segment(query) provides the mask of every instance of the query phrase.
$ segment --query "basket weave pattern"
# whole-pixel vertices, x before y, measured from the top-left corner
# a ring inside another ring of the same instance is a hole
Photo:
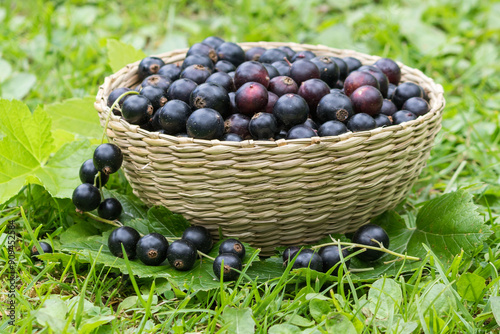
[[[317,137],[293,140],[226,142],[170,136],[144,130],[111,113],[107,129],[107,137],[122,149],[124,156],[123,170],[136,195],[149,205],[162,205],[174,212],[181,213],[194,224],[205,226],[217,236],[219,227],[225,237],[235,237],[262,249],[261,254],[270,255],[276,246],[301,245],[314,242],[331,233],[344,233],[356,230],[371,219],[401,202],[418,177],[428,158],[436,134],[439,130],[445,101],[442,87],[418,70],[399,64],[402,70],[402,81],[411,81],[423,86],[430,99],[430,112],[422,117],[400,125],[331,137]],[[95,104],[103,127],[111,110],[107,106],[107,96],[117,87],[135,87],[139,82],[136,61],[107,78],[99,90]],[[321,55],[342,57],[351,56],[358,58],[363,64],[373,64],[379,57],[321,46],[290,43],[259,42],[240,44],[245,50],[255,46],[270,48],[286,45],[295,50],[309,50]],[[167,63],[183,61],[187,48],[157,55]]]

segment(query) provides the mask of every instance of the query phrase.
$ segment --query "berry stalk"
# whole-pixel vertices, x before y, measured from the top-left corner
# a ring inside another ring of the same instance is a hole
[[[115,101],[110,108],[110,110],[107,116],[104,128],[103,135],[101,140],[101,144],[104,143],[104,140],[106,133],[108,125],[112,112],[122,98],[128,95],[139,95],[139,92],[131,90],[132,91],[128,91],[120,95]]]

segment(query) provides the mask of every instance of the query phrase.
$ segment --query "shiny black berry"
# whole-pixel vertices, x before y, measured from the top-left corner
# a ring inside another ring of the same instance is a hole
[[[163,91],[165,95],[170,85],[173,80],[172,80],[168,77],[157,74],[150,76],[146,77],[141,84],[142,89],[144,89],[144,87],[151,86],[159,88],[163,90]]]
[[[77,187],[74,191],[72,195],[72,200],[78,212],[83,212],[92,211],[98,208],[101,201],[101,196],[98,188],[97,188],[91,184],[87,183],[83,183]]]
[[[230,102],[228,92],[222,87],[214,83],[202,83],[193,90],[190,97],[190,106],[192,110],[200,109],[205,108],[209,108],[215,110],[220,113],[223,117],[230,114]]]
[[[258,61],[261,56],[266,50],[265,48],[261,47],[252,47],[245,52],[245,59],[248,61]]]
[[[268,91],[268,102],[265,108],[265,112],[268,113],[272,114],[274,107],[274,106],[279,98],[275,93]]]
[[[50,244],[46,242],[42,241],[39,241],[39,244],[43,253],[53,253],[53,250]],[[37,255],[40,255],[40,251],[37,248],[34,244],[31,250],[31,257],[36,258],[37,258]]]
[[[353,108],[355,113],[364,113],[368,114],[372,116],[379,114],[382,107],[383,101],[383,97],[379,90],[374,87],[370,86],[361,86],[354,91],[350,96],[352,103]]]
[[[318,118],[321,122],[326,122],[332,120],[334,120],[342,122],[346,122],[354,113],[354,112],[351,100],[346,95],[336,92],[325,95],[319,102],[316,110],[316,114]]]
[[[99,217],[109,220],[115,220],[119,218],[122,212],[122,206],[120,202],[116,199],[114,198],[108,198],[103,201],[100,204],[98,208],[98,213]]]
[[[188,118],[191,113],[191,108],[184,102],[180,100],[171,100],[166,103],[163,107],[156,112],[154,118],[158,119],[159,128],[163,129],[165,134],[174,135],[181,133],[186,131],[186,122]]]
[[[275,77],[280,75],[278,71],[275,67],[268,63],[263,63],[263,64],[267,71],[270,79],[274,78]]]
[[[306,50],[304,51],[297,51],[293,56],[291,60],[293,62],[295,62],[299,60],[310,60],[316,57],[316,54],[311,51]]]
[[[311,115],[315,116],[318,103],[324,96],[330,93],[330,89],[328,85],[322,80],[318,79],[310,79],[303,82],[300,86],[298,90],[298,95],[302,96],[306,101],[308,105]]]
[[[388,99],[384,99],[383,102],[380,112],[380,113],[388,116],[392,116],[398,109],[397,108],[392,101]]]
[[[202,108],[195,111],[187,118],[186,127],[187,133],[190,137],[200,139],[205,139],[209,140],[214,139],[219,139],[223,136],[224,132],[224,120],[220,113],[213,109],[207,108]]]
[[[246,253],[245,247],[239,240],[233,239],[226,239],[220,244],[219,249],[219,255],[225,253],[232,253],[238,256],[242,261],[245,256],[245,252]]]
[[[392,125],[392,122],[388,115],[383,114],[379,114],[374,117],[375,123],[376,123],[376,127],[381,127],[388,126]]]
[[[232,253],[225,253],[218,255],[215,259],[213,263],[213,271],[219,281],[221,278],[221,271],[222,273],[222,280],[226,282],[227,281],[233,281],[238,278],[240,273],[237,271],[241,271],[242,265],[240,258],[236,255]]]
[[[285,127],[285,128],[289,129],[295,125],[303,124],[307,120],[309,113],[309,108],[306,101],[300,96],[296,94],[286,94],[281,96],[275,104],[273,110],[273,114],[281,125],[282,123]]]
[[[348,68],[348,71],[349,73],[359,69],[362,65],[361,61],[358,59],[354,57],[350,57],[350,56],[348,57],[343,57],[342,59],[346,64]]]
[[[292,266],[292,269],[303,268],[309,268],[321,272],[323,267],[322,258],[316,253],[309,249],[302,249],[298,254]]]
[[[416,116],[420,116],[424,115],[428,112],[430,108],[428,103],[424,98],[416,97],[411,97],[413,98],[409,98],[403,105],[401,109],[410,111],[416,115]]]
[[[109,175],[102,173],[96,178],[98,171],[95,167],[92,159],[87,159],[81,166],[79,173],[80,179],[82,183],[87,183],[95,185],[96,187],[100,187],[105,185],[109,179]]]
[[[354,115],[348,120],[347,124],[347,128],[354,132],[363,131],[367,131],[376,128],[376,124],[374,119],[373,118],[373,117],[365,113],[359,113]]]
[[[181,78],[189,79],[193,81],[197,84],[199,85],[205,82],[207,78],[211,75],[212,71],[208,68],[202,65],[190,65],[181,72],[180,77]]]
[[[193,267],[196,260],[198,256],[196,246],[188,240],[181,239],[175,241],[170,244],[167,250],[167,259],[170,265],[175,269],[181,271],[185,271],[189,270]]]
[[[418,117],[417,116],[411,112],[407,110],[399,110],[391,116],[394,125],[398,125],[402,123],[414,120]]]
[[[380,88],[377,79],[373,75],[368,72],[354,71],[348,75],[344,82],[344,91],[347,96],[349,96],[358,88],[365,85],[372,86],[378,89]]]
[[[245,53],[243,49],[238,45],[234,43],[230,42],[224,42],[218,46],[216,50],[219,60],[226,60],[232,63],[236,67],[245,61]]]
[[[218,85],[224,88],[228,93],[231,92],[235,91],[235,87],[233,78],[226,73],[224,72],[216,72],[206,79],[205,83],[213,83]]]
[[[295,51],[288,46],[279,46],[278,49],[284,51],[286,53],[288,61],[289,60],[291,60],[296,53]]]
[[[271,64],[277,61],[281,61],[287,58],[287,53],[284,51],[277,48],[270,48],[272,49],[268,49],[260,56],[259,61],[262,63],[267,63]]]
[[[340,255],[341,251],[339,250],[338,246],[334,245],[327,246],[321,247],[318,253],[323,261],[323,272],[328,272],[333,266],[337,265],[335,269],[331,273],[332,276],[337,276],[340,267],[342,262]],[[350,253],[348,249],[344,248],[342,251],[342,257],[345,259]],[[347,268],[348,268],[350,264],[350,259],[344,262]]]
[[[291,78],[287,76],[277,76],[270,80],[268,88],[269,91],[274,93],[279,97],[286,94],[296,94],[298,91],[298,87],[294,80]]]
[[[182,236],[182,240],[187,240],[194,244],[197,249],[198,250],[203,253],[208,254],[212,248],[213,242],[210,232],[206,228],[202,226],[191,226],[186,228]]]
[[[140,234],[133,228],[128,226],[122,226],[112,231],[108,238],[108,247],[111,253],[115,256],[120,258],[124,258],[122,248],[122,244],[129,259],[134,259],[136,256],[136,250],[137,244],[140,238]]]
[[[115,101],[123,94],[127,92],[131,91],[131,88],[122,87],[116,89],[112,91],[108,97],[107,104],[107,106],[111,108]],[[124,101],[131,95],[126,95],[118,102],[118,106],[117,106],[113,109],[113,113],[116,115],[121,115],[121,106],[122,108]]]
[[[165,65],[165,64],[162,59],[161,59],[157,57],[147,57],[143,59],[142,59],[139,65],[138,72],[140,79],[142,80],[148,76],[155,74],[159,71],[161,67]]]
[[[240,142],[243,140],[240,136],[234,133],[225,133],[221,140],[223,141],[227,141]]]
[[[225,42],[222,38],[215,36],[209,36],[202,41],[202,43],[206,44],[212,47],[212,48],[216,50],[219,46]]]
[[[151,119],[154,109],[153,105],[148,98],[142,95],[132,95],[124,101],[122,108],[122,115],[124,119],[128,122],[132,124],[139,125],[147,123]]]
[[[164,77],[169,79],[170,83],[178,79],[180,74],[182,70],[182,64],[180,63],[170,63],[172,64],[167,64],[161,67],[157,74]]]
[[[394,61],[388,58],[381,58],[374,63],[374,66],[378,67],[387,77],[390,83],[396,85],[398,85],[400,81],[401,77],[401,70],[398,64]]]
[[[287,133],[286,139],[296,139],[309,138],[317,136],[317,132],[308,126],[303,124],[299,124],[292,127]]]
[[[236,113],[227,118],[224,123],[224,133],[233,133],[238,135],[244,139],[249,139],[251,136],[249,131],[249,127],[250,118],[245,115],[240,113]]]
[[[248,82],[258,82],[266,88],[268,87],[270,79],[267,69],[265,68],[263,64],[256,61],[246,61],[237,67],[234,77],[234,82],[236,89],[240,88],[244,84]]]
[[[288,262],[292,260],[300,249],[300,247],[296,246],[291,246],[287,248],[286,248],[283,253],[282,255],[283,263],[285,266],[289,263]]]
[[[171,84],[167,91],[167,98],[170,102],[170,100],[180,100],[188,104],[190,103],[190,97],[192,92],[198,85],[193,80],[185,78],[180,78]]]
[[[344,123],[338,121],[332,120],[331,120],[324,123],[319,127],[318,131],[318,135],[322,137],[325,136],[335,136],[348,132],[348,130]]]
[[[123,156],[122,152],[119,147],[111,143],[105,143],[98,146],[95,150],[93,156],[93,162],[96,169],[108,175],[114,173],[119,170],[122,164],[123,160]]]
[[[219,60],[215,65],[215,70],[219,72],[227,72],[225,73],[233,72],[237,69],[236,68],[231,62],[224,60]]]
[[[279,74],[279,76],[290,76],[290,74],[291,64],[288,62],[284,60],[280,60],[272,63],[271,66],[272,66],[276,69]]]
[[[187,57],[186,57],[182,64],[181,69],[184,70],[189,67],[193,65],[200,65],[209,70],[211,74],[214,70],[214,64],[210,58],[206,56],[200,55],[192,55]],[[180,77],[182,77],[182,73],[181,71]]]
[[[152,106],[155,111],[161,108],[167,101],[166,95],[165,91],[161,88],[152,86],[146,86],[141,89],[140,95],[145,96],[150,101]]]
[[[352,242],[358,244],[365,245],[373,247],[380,247],[379,244],[380,243],[386,248],[388,248],[390,243],[389,241],[389,237],[386,232],[382,227],[372,224],[367,224],[358,229],[354,234],[352,238]],[[364,261],[374,261],[380,258],[384,253],[378,250],[366,249],[366,251],[360,253],[355,256]],[[354,248],[353,252],[358,250],[361,248]]]
[[[345,80],[349,73],[349,69],[347,64],[343,59],[336,57],[330,57],[330,59],[334,61],[337,65],[339,69],[339,80],[343,82]]]
[[[186,58],[192,55],[201,55],[209,58],[214,63],[216,63],[218,59],[217,54],[214,48],[211,46],[207,44],[203,43],[194,43],[188,50],[186,54]]]
[[[269,113],[261,112],[254,115],[250,120],[248,128],[251,135],[253,139],[258,140],[269,140],[273,138],[278,131],[278,127],[276,119],[274,115]]]
[[[334,87],[335,83],[339,80],[339,69],[337,65],[330,57],[323,56],[321,57],[316,57],[311,59],[311,63],[312,62],[319,68],[320,72],[320,79],[324,81],[329,87]]]
[[[136,253],[138,258],[145,264],[151,266],[157,266],[164,262],[167,257],[167,252],[169,244],[166,238],[162,235],[158,233],[150,233],[140,238],[137,244],[136,249]]]
[[[319,68],[312,62],[303,58],[292,63],[290,70],[290,77],[300,86],[302,82],[314,78],[319,79],[320,75]]]
[[[403,104],[412,97],[418,97],[422,98],[423,96],[422,90],[420,86],[414,83],[410,82],[404,82],[397,86],[394,92],[392,97],[392,101],[398,109],[402,109]]]

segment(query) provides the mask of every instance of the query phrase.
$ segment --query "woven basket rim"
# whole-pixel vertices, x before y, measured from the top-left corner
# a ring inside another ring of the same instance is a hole
[[[107,98],[105,91],[119,77],[131,71],[137,71],[140,60],[125,66],[113,74],[106,77],[104,82],[99,88],[94,106],[99,113],[103,113],[104,119],[121,123],[129,131],[156,140],[162,140],[170,145],[196,144],[209,147],[224,145],[236,148],[263,147],[277,147],[287,145],[301,145],[306,146],[323,142],[332,143],[351,139],[375,136],[385,132],[397,132],[425,123],[434,118],[439,117],[445,105],[444,90],[442,86],[419,70],[407,66],[396,60],[403,74],[401,82],[405,82],[404,78],[405,74],[415,76],[422,80],[430,99],[430,111],[414,120],[386,127],[379,127],[372,130],[355,132],[349,132],[336,136],[315,137],[299,139],[257,140],[250,139],[239,142],[230,141],[198,139],[187,137],[179,137],[146,130],[137,125],[131,124],[121,117],[113,114],[107,104]],[[363,53],[348,49],[338,49],[319,44],[315,45],[290,42],[243,42],[238,44],[245,50],[257,46],[272,48],[280,46],[288,46],[295,50],[308,50],[315,51],[319,54],[324,53],[341,53],[342,57],[351,56],[360,59],[363,64],[367,64],[366,59],[372,63],[383,57]],[[150,56],[167,59],[166,64],[182,61],[188,48],[184,48]]]

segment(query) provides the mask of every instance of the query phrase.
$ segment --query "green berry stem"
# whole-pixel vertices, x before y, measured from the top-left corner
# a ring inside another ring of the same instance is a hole
[[[101,144],[104,143],[104,139],[106,134],[109,121],[114,109],[119,102],[124,96],[129,95],[139,95],[139,92],[135,91],[131,90],[133,91],[128,91],[120,95],[115,101],[112,105],[109,112],[108,113],[105,124],[103,134],[101,141]]]
[[[205,257],[211,260],[211,261],[215,261],[215,258],[212,257],[200,251],[197,251],[200,256]]]
[[[112,225],[118,227],[124,226],[118,221],[114,221],[105,219],[93,214],[89,212],[83,212],[84,214],[97,221]]]
[[[377,247],[354,243],[337,241],[320,245],[317,245],[310,248],[314,249],[321,248],[321,247],[331,245],[339,245],[350,246],[350,248],[362,248],[380,251],[383,252],[393,255],[402,259],[408,260],[421,261],[421,258],[410,256],[392,251],[386,248],[380,243],[379,244],[376,240],[372,239],[372,241],[374,241],[378,243],[380,247]]]
[[[98,184],[99,186],[98,188],[101,195],[101,198],[104,198],[103,189],[102,191],[102,186],[101,171],[98,171],[94,180],[94,184]]]

